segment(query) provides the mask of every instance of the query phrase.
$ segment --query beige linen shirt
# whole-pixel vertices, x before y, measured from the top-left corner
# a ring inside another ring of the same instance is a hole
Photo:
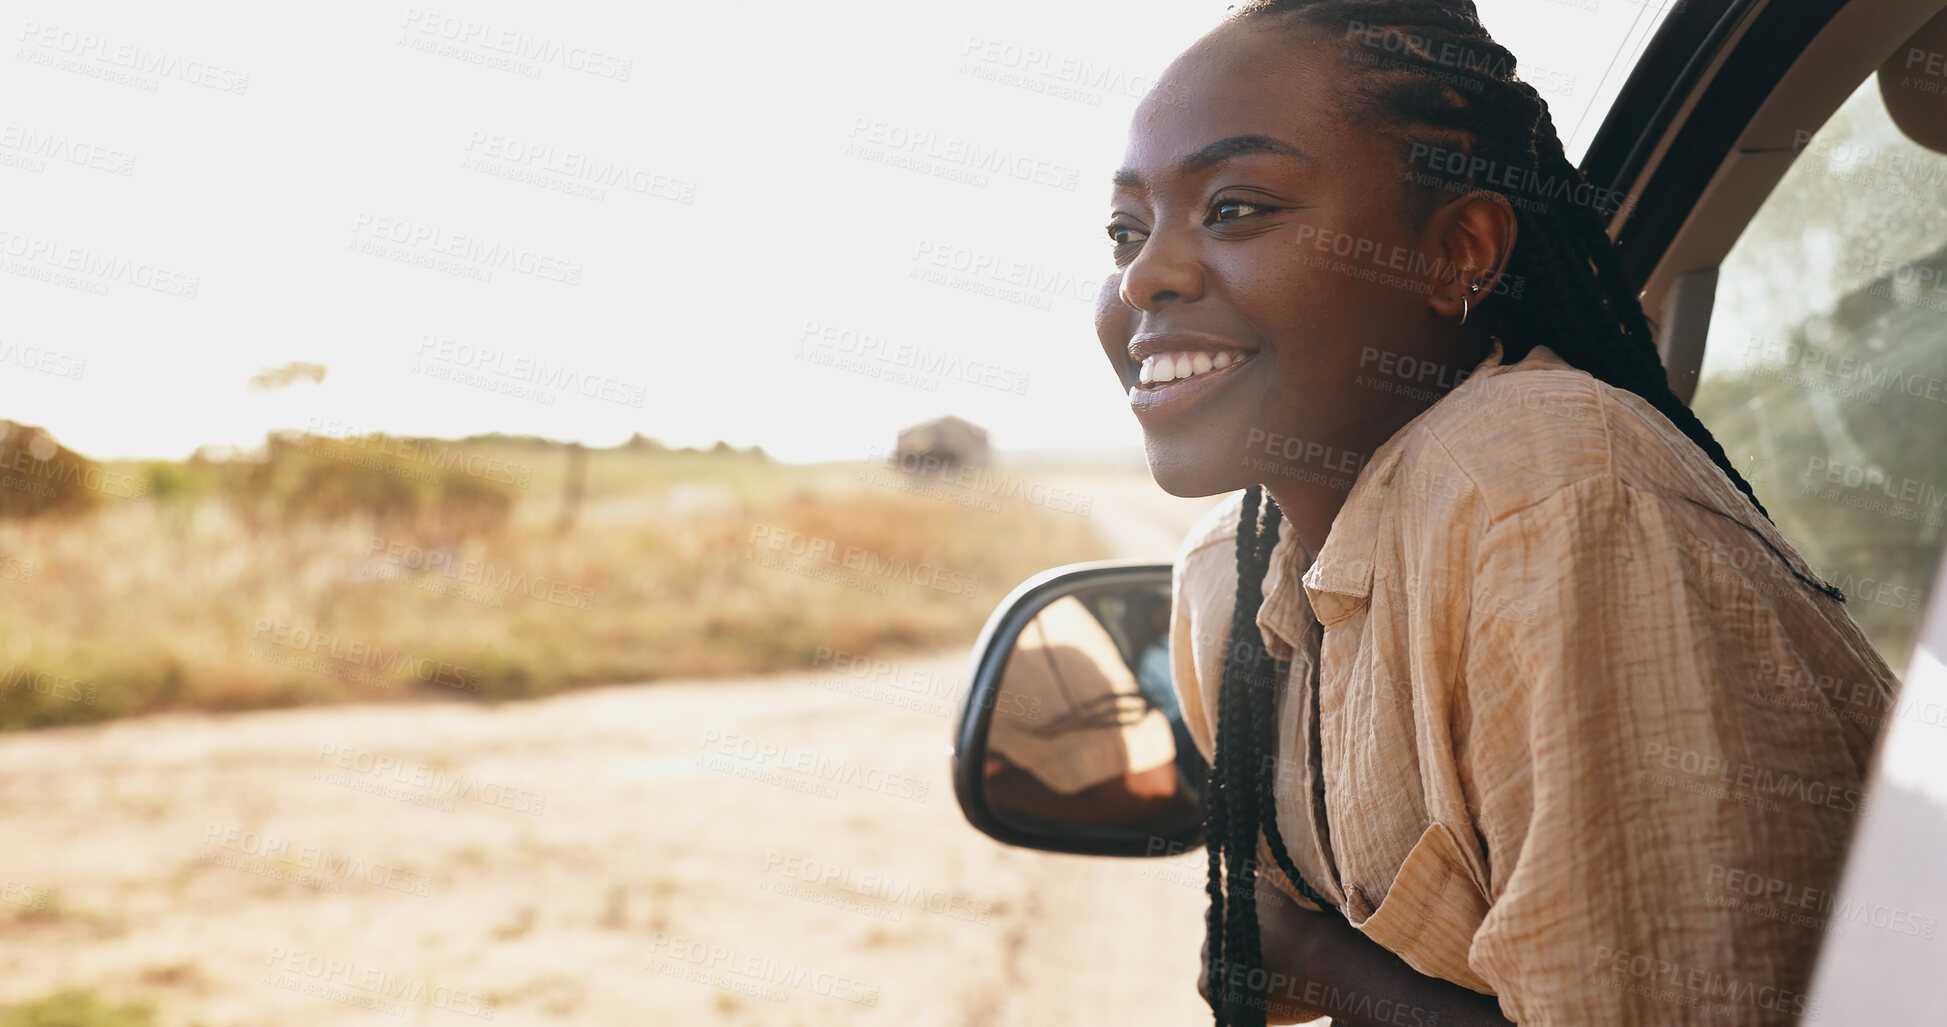
[[[1257,619],[1272,655],[1290,664],[1278,705],[1277,822],[1298,870],[1360,930],[1422,972],[1498,997],[1504,1014],[1520,1024],[1787,1023],[1818,1013],[1805,993],[1825,923],[1840,928],[1831,898],[1852,825],[1865,807],[1864,776],[1897,680],[1838,602],[1816,590],[1815,574],[1700,450],[1638,396],[1602,384],[1543,348],[1508,366],[1497,349],[1467,380],[1390,438],[1363,468],[1315,558],[1282,522]],[[1235,540],[1242,493],[1215,506],[1190,533],[1175,563],[1171,654],[1190,734],[1208,757],[1236,587]],[[1309,908],[1273,868],[1272,880]]]

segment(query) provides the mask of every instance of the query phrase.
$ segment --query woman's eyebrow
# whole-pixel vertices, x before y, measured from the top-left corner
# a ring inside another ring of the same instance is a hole
[[[1186,176],[1239,156],[1258,154],[1268,154],[1309,161],[1312,157],[1296,146],[1268,135],[1250,134],[1229,137],[1209,143],[1193,153],[1178,160],[1173,171],[1178,176]],[[1142,177],[1135,169],[1126,167],[1113,174],[1113,184],[1120,187],[1142,188],[1144,184]]]

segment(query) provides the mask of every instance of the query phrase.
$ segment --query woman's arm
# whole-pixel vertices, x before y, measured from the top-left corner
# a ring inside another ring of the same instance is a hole
[[[1335,913],[1317,913],[1301,907],[1262,877],[1257,884],[1257,904],[1266,981],[1267,1023],[1298,1023],[1325,1015],[1350,1027],[1466,1027],[1507,1024],[1496,998],[1417,972],[1396,955],[1372,941]],[[1208,980],[1200,973],[1199,990],[1208,998]]]
[[[1851,729],[1821,691],[1807,688],[1788,704],[1752,699],[1751,693],[1791,685],[1775,668],[1790,667],[1804,680],[1877,681],[1885,665],[1847,642],[1856,635],[1835,603],[1799,579],[1759,532],[1726,515],[1604,476],[1571,485],[1487,528],[1473,585],[1476,602],[1463,674],[1470,683],[1462,769],[1478,798],[1475,825],[1493,873],[1492,911],[1471,938],[1467,962],[1521,1023],[1791,1024],[1817,1015],[1807,992],[1827,917],[1771,895],[1825,895],[1834,887],[1864,786],[1865,756],[1849,739]],[[1740,881],[1766,882],[1777,890],[1759,898],[1740,889]],[[1482,610],[1480,597],[1504,597]]]

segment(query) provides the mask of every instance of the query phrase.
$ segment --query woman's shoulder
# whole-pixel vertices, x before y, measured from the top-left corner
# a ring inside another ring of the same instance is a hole
[[[1603,479],[1647,493],[1691,500],[1715,507],[1741,505],[1741,496],[1708,455],[1640,395],[1612,386],[1539,346],[1525,359],[1468,380],[1430,409],[1418,427],[1420,437],[1403,446],[1401,472],[1426,474],[1429,467],[1445,467],[1474,491],[1490,522],[1514,514],[1575,486]]]

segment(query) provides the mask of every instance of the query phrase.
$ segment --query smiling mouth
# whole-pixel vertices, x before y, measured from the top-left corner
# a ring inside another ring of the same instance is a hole
[[[1139,368],[1136,388],[1142,391],[1157,391],[1173,384],[1211,374],[1245,362],[1253,356],[1253,352],[1227,349],[1211,350],[1187,350],[1156,353],[1144,358]]]
[[[1139,370],[1139,380],[1128,388],[1128,399],[1133,411],[1145,424],[1158,426],[1206,406],[1249,371],[1239,370],[1254,362],[1257,351],[1215,347],[1207,349],[1170,350],[1154,353],[1145,358]]]

